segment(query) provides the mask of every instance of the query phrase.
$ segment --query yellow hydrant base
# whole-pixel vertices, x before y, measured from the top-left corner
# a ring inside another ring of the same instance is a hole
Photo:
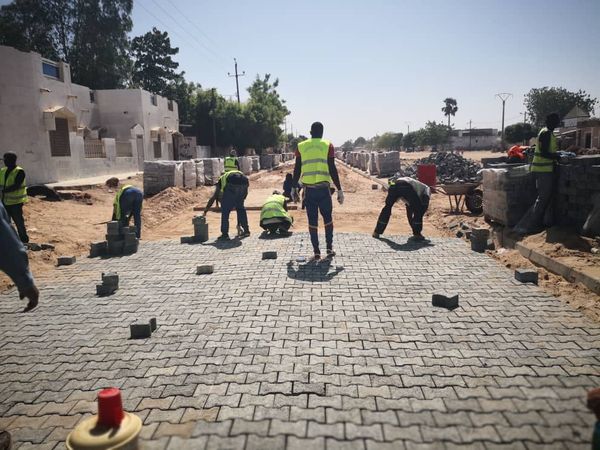
[[[69,435],[66,442],[67,449],[72,450],[135,450],[137,447],[137,439],[142,427],[142,420],[137,416],[126,412],[119,428],[101,428],[97,426],[98,416],[93,416],[82,421]]]

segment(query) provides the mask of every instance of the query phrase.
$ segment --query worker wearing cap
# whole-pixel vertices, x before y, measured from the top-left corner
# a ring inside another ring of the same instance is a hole
[[[12,152],[6,152],[3,157],[5,167],[0,169],[0,181],[1,199],[6,211],[16,226],[19,238],[26,245],[29,241],[23,214],[23,205],[28,202],[25,174],[23,168],[17,165],[17,155]]]
[[[388,224],[390,218],[393,205],[399,200],[405,203],[408,221],[413,233],[412,239],[420,241],[425,239],[422,234],[423,224],[423,217],[428,208],[431,194],[429,186],[412,178],[399,176],[401,174],[397,174],[388,180],[388,193],[385,201],[385,205],[380,214],[372,237],[378,238],[383,234]]]
[[[139,189],[131,185],[123,185],[118,191],[115,197],[113,205],[113,213],[112,220],[117,220],[124,226],[128,226],[132,216],[136,230],[136,235],[138,239],[141,237],[142,221],[141,215],[143,200],[143,192]]]
[[[237,214],[238,224],[240,231],[240,237],[245,237],[250,236],[247,214],[244,203],[248,193],[249,182],[247,177],[239,170],[232,169],[225,172],[220,178],[216,185],[214,194],[209,200],[203,214],[205,217],[212,204],[221,196],[221,236],[217,239],[224,241],[230,240],[229,233],[229,215],[234,208]]]
[[[236,151],[232,149],[229,154],[229,156],[226,156],[224,160],[224,169],[227,173],[227,171],[235,170],[239,170],[239,160],[238,160]]]
[[[329,141],[323,139],[324,128],[322,123],[316,122],[312,124],[310,132],[311,138],[299,143],[296,158],[293,180],[293,186],[300,181],[305,191],[305,202],[308,220],[309,232],[314,253],[314,259],[317,260],[321,257],[320,253],[318,233],[318,221],[319,211],[323,218],[325,230],[327,256],[332,258],[335,254],[333,247],[333,221],[332,214],[333,206],[332,202],[331,181],[337,187],[337,201],[343,205],[344,197],[335,163],[335,148]],[[295,187],[293,197],[297,196]]]
[[[279,193],[279,191],[274,191],[272,195],[267,198],[261,209],[260,222],[260,226],[270,234],[278,234],[282,236],[289,236],[289,229],[293,222],[293,219],[287,211],[287,203],[289,198]]]

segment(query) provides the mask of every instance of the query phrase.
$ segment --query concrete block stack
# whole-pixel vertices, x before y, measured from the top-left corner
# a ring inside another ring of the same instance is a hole
[[[182,187],[184,186],[183,173],[183,166],[181,162],[171,161],[144,161],[144,174],[143,176],[144,190],[145,195],[153,195],[169,187],[177,186]]]
[[[265,155],[260,155],[260,165],[261,169],[263,169],[268,170],[273,168],[274,162],[273,155],[271,154],[263,154]]]
[[[111,295],[118,290],[119,281],[119,277],[117,273],[108,272],[110,273],[102,273],[102,280],[101,284],[96,284],[96,292],[98,296],[106,296]]]
[[[556,217],[561,224],[574,226],[581,230],[587,218],[594,206],[594,198],[600,194],[600,156],[589,155],[575,158],[564,164],[559,164],[558,169],[558,189],[557,194]]]
[[[196,186],[204,186],[205,184],[204,164],[203,160],[195,160],[196,174]]]
[[[385,177],[393,175],[400,170],[400,152],[396,151],[390,151],[392,152],[372,153],[371,155],[374,162],[375,172],[378,176]]]
[[[103,241],[106,245],[102,243],[92,243],[90,250],[90,257],[95,256],[103,256],[108,255],[112,256],[129,255],[137,252],[139,245],[139,240],[136,236],[135,231],[135,227],[122,227],[119,221],[112,221],[107,223],[107,228],[106,241]]]
[[[181,244],[192,244],[206,242],[209,238],[209,232],[208,225],[205,217],[201,215],[197,215],[192,219],[192,223],[194,228],[194,236],[182,236],[180,240]]]
[[[282,162],[282,155],[280,154],[274,154],[273,157],[273,168],[275,168],[279,166]]]
[[[250,157],[246,156],[243,156],[238,158],[240,169],[240,171],[244,173],[246,175],[248,175],[252,173],[252,162]]]
[[[501,224],[511,227],[516,225],[534,202],[537,195],[536,193],[535,180],[533,176],[529,171],[528,166],[519,166],[519,167],[508,169],[485,169],[482,171],[483,177],[483,210],[485,216]]]
[[[259,156],[251,156],[250,158],[252,166],[252,170],[253,172],[257,172],[261,169],[260,158]]]
[[[368,158],[367,165],[368,163],[367,172],[372,175],[376,175],[378,174],[378,170],[376,165],[377,157],[378,153],[370,153],[368,154]]]
[[[217,158],[207,158],[202,160],[204,167],[204,171],[205,185],[211,186],[217,183],[224,170],[221,160]]]
[[[195,188],[197,185],[197,174],[196,163],[192,160],[187,161],[183,161],[181,162],[183,169],[183,183],[184,187],[189,188]]]

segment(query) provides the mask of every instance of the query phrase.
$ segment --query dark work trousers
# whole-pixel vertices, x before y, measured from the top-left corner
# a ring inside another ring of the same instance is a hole
[[[23,203],[20,204],[12,205],[4,205],[7,212],[10,217],[14,223],[17,229],[17,233],[22,243],[29,243],[29,238],[27,234],[23,213]]]
[[[384,206],[379,216],[375,230],[376,234],[383,234],[387,226],[391,216],[392,208],[397,201],[401,198],[407,200],[406,211],[409,224],[413,232],[413,236],[421,234],[423,227],[423,217],[428,207],[429,199],[424,201],[419,198],[413,188],[407,184],[399,183],[389,187]]]
[[[536,182],[537,196],[536,200],[532,208],[532,212],[531,221],[528,227],[530,231],[534,231],[536,232],[546,226],[551,226],[553,221],[551,216],[545,220],[545,216],[551,206],[553,196],[554,184],[554,173],[534,173]]]
[[[328,184],[321,187],[305,187],[305,204],[307,213],[309,228],[309,232],[313,249],[315,254],[320,254],[318,232],[318,217],[320,212],[324,222],[326,242],[327,249],[332,251],[333,245],[333,226],[332,211],[333,207],[331,194]]]
[[[272,223],[264,224],[263,225],[262,220],[260,226],[265,230],[271,233],[282,232],[287,232],[292,224],[287,220],[283,219],[280,219],[280,221],[276,223]]]
[[[229,216],[232,210],[236,210],[238,223],[245,231],[249,231],[247,214],[244,203],[248,193],[248,185],[239,185],[227,184],[221,202],[221,233],[224,235],[228,235],[229,227]]]
[[[136,188],[127,188],[122,194],[120,198],[121,218],[120,222],[121,222],[123,226],[129,226],[130,219],[133,217],[135,228],[136,226],[136,235],[138,239],[141,237],[142,221],[141,215],[143,200],[143,192]]]

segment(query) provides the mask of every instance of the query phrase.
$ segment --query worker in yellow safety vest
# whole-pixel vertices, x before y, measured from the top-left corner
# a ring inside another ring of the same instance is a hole
[[[226,156],[224,160],[224,170],[227,171],[235,170],[239,170],[239,162],[238,160],[236,151],[232,149],[229,154],[229,156]]]
[[[23,213],[23,205],[28,202],[25,174],[24,169],[17,165],[17,155],[12,152],[6,152],[3,157],[5,167],[0,169],[0,178],[1,200],[8,214],[16,226],[18,235],[21,241],[26,244],[30,241],[27,233]]]
[[[136,235],[138,239],[141,237],[142,221],[141,215],[144,195],[140,189],[131,185],[123,185],[118,191],[115,197],[113,205],[113,215],[112,219],[120,221],[123,226],[128,226],[132,216],[136,230]]]
[[[324,128],[322,123],[316,122],[311,125],[311,138],[299,143],[297,152],[292,185],[296,185],[300,182],[305,190],[305,204],[307,212],[309,231],[314,253],[314,260],[320,260],[320,253],[318,233],[318,217],[320,212],[324,222],[327,253],[328,258],[335,256],[333,249],[333,223],[332,212],[333,208],[331,182],[337,187],[337,201],[343,205],[344,197],[335,163],[335,148],[329,141],[323,139]],[[293,198],[297,196],[296,187],[292,195]]]
[[[554,192],[556,162],[560,159],[558,141],[552,131],[560,125],[560,116],[556,113],[551,113],[546,118],[546,127],[542,128],[539,132],[532,162],[531,161],[530,170],[533,174],[535,178],[537,193],[537,197],[535,203],[514,228],[516,232],[522,234],[536,233],[553,224],[552,209],[552,204]]]
[[[229,217],[232,210],[236,210],[238,222],[238,234],[241,238],[250,236],[247,214],[244,203],[247,196],[249,183],[248,178],[240,171],[235,169],[226,171],[220,178],[216,185],[214,194],[209,200],[204,210],[203,214],[205,217],[214,202],[221,197],[221,235],[217,240],[226,241],[230,240],[229,233]]]
[[[289,199],[275,190],[272,195],[267,198],[261,209],[260,221],[260,225],[268,234],[284,236],[289,236],[290,234],[289,229],[293,222],[293,219],[287,211],[287,203]]]

